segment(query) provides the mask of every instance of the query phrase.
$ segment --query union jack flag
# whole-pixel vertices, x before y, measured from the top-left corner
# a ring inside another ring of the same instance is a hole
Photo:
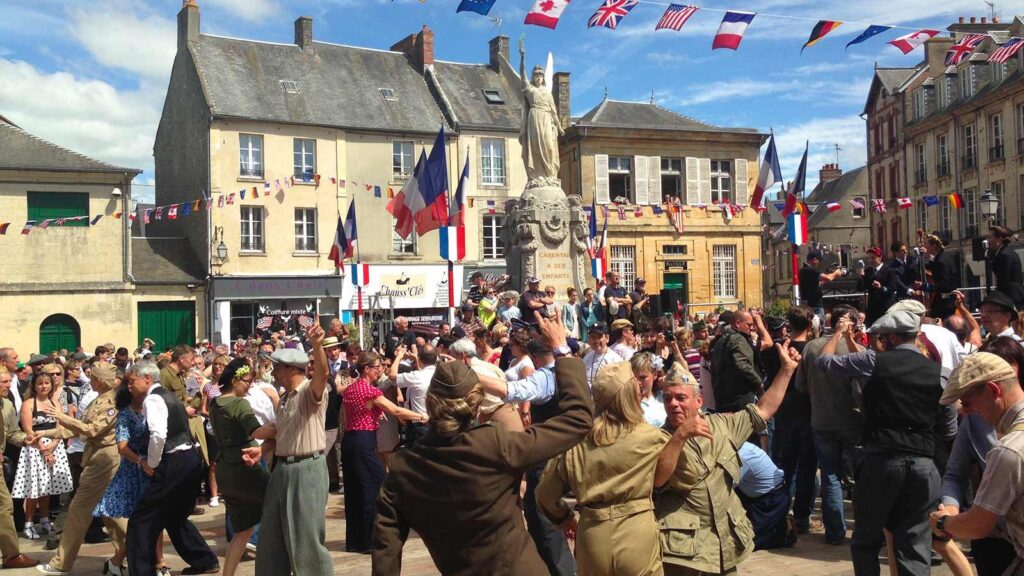
[[[588,28],[598,26],[613,29],[617,27],[619,20],[625,16],[638,4],[638,0],[605,0],[605,2],[591,17],[588,21]]]
[[[986,37],[986,35],[982,35],[968,34],[950,48],[946,54],[945,63],[946,66],[956,65],[963,61]]]
[[[1018,51],[1022,46],[1024,39],[1020,38],[1011,38],[994,52],[990,55],[988,61],[995,63],[1004,63]]]
[[[266,330],[270,328],[273,322],[273,316],[263,316],[258,320],[257,325],[257,330]]]
[[[696,6],[674,4],[670,4],[656,26],[654,30],[670,29],[678,32],[681,28],[694,13],[700,9]]]
[[[618,207],[617,205],[618,219],[621,220],[626,220],[626,207],[621,205],[619,205]]]
[[[874,199],[873,204],[874,208],[877,213],[886,213],[886,207],[884,199]]]

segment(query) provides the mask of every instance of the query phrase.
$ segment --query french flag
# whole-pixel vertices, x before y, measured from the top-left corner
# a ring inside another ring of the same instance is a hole
[[[756,184],[751,206],[758,212],[765,210],[764,201],[764,194],[776,184],[782,181],[782,174],[773,134],[772,134],[761,166],[758,180]]]
[[[452,261],[460,261],[465,258],[466,250],[465,223],[465,212],[464,208],[465,198],[465,190],[468,186],[469,176],[469,158],[467,157],[457,188],[453,205],[450,208],[448,226],[442,227],[439,231],[441,252],[442,259]]]
[[[343,223],[339,215],[336,236],[329,255],[329,259],[335,262],[337,268],[342,267],[342,262],[346,259],[353,259],[356,253],[356,246],[358,236],[356,222],[355,202],[353,200],[350,204],[346,219]]]
[[[713,42],[713,49],[726,48],[726,49],[737,50],[746,30],[756,15],[756,13],[733,11],[727,11],[721,23]]]
[[[370,276],[370,268],[369,264],[361,263],[356,263],[351,265],[350,271],[350,275],[353,285],[360,287],[368,285]]]
[[[425,166],[425,179],[420,184],[419,191],[422,197],[423,206],[413,210],[417,234],[421,236],[430,231],[439,229],[447,224],[448,220],[447,200],[448,190],[448,177],[445,144],[445,134],[442,126],[438,134]]]

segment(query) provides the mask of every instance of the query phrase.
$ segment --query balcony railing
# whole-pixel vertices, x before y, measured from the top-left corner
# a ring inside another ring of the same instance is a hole
[[[976,169],[977,165],[976,156],[972,154],[973,155],[962,156],[962,168],[965,170],[972,170]]]
[[[1002,144],[998,144],[989,148],[989,161],[991,162],[1000,161],[1004,159],[1004,148]]]
[[[241,166],[239,173],[241,177],[254,178],[263,178],[263,171],[261,167],[251,167]]]

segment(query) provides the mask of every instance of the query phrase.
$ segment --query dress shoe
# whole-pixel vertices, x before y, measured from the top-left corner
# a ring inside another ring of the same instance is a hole
[[[189,566],[183,569],[180,573],[183,575],[215,574],[220,572],[220,568],[219,564],[207,567],[195,567]]]
[[[18,555],[8,558],[3,561],[3,569],[24,568],[30,568],[38,565],[40,563],[22,554],[18,554]]]
[[[205,509],[201,507],[195,505],[190,515],[201,515],[205,514]]]

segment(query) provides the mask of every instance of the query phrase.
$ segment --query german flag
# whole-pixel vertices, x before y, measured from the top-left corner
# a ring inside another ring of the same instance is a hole
[[[807,42],[805,44],[801,50],[801,53],[808,47],[813,45],[840,26],[843,22],[837,21],[820,20],[814,27]]]
[[[950,205],[955,209],[959,209],[963,208],[964,204],[963,200],[958,192],[953,192],[948,196]]]

